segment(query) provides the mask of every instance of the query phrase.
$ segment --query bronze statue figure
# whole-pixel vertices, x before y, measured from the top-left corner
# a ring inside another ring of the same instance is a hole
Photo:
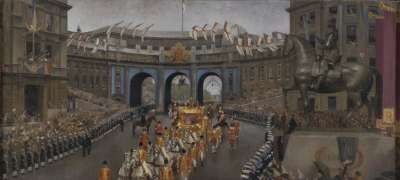
[[[349,106],[348,117],[351,115],[352,111],[359,108],[363,105],[368,103],[368,94],[371,88],[375,71],[367,65],[357,61],[351,62],[338,63],[340,60],[340,56],[337,50],[334,35],[333,35],[324,48],[324,51],[329,50],[323,57],[317,58],[315,50],[307,40],[299,36],[293,35],[286,35],[285,42],[281,52],[284,54],[294,53],[295,57],[294,67],[293,82],[282,86],[286,100],[286,92],[289,90],[299,90],[303,99],[305,119],[307,124],[309,123],[310,107],[308,91],[311,91],[319,93],[332,93],[344,91],[347,91]],[[321,63],[322,66],[326,65],[321,72]],[[320,71],[319,73],[315,73],[315,71]]]

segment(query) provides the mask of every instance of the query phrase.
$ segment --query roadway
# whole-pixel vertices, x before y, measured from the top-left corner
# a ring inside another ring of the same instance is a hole
[[[138,135],[140,131],[139,127],[136,131],[136,136],[132,136],[131,129],[131,122],[125,123],[124,132],[121,132],[119,127],[114,131],[108,134],[102,139],[93,144],[91,155],[83,157],[81,151],[40,169],[16,178],[10,178],[14,180],[91,180],[98,179],[98,174],[101,167],[101,162],[106,159],[109,163],[109,167],[112,169],[113,179],[117,179],[117,174],[123,160],[124,153],[138,145]],[[264,128],[253,124],[241,123],[240,140],[236,149],[232,149],[224,142],[215,154],[208,153],[204,167],[198,167],[191,175],[190,179],[197,180],[209,179],[210,180],[230,180],[239,179],[241,167],[253,154],[263,142],[263,138]],[[166,116],[158,116],[159,119],[167,120]]]

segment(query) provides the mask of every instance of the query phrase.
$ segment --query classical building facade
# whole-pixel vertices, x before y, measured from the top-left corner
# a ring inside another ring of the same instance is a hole
[[[319,52],[319,44],[317,38],[325,40],[328,33],[332,32],[332,28],[336,28],[338,32],[338,41],[337,45],[342,57],[340,62],[359,61],[372,66],[376,65],[375,36],[375,18],[369,17],[373,14],[378,16],[382,13],[378,7],[377,2],[363,1],[344,1],[334,0],[330,1],[318,0],[302,1],[304,0],[290,0],[290,6],[287,10],[290,15],[290,33],[300,35],[306,38],[315,47],[317,52]],[[329,94],[312,94],[311,102],[314,104],[314,110],[319,111],[326,111],[347,110],[347,94],[343,92]],[[297,91],[293,91],[288,94],[289,100],[289,109],[295,110],[300,109],[300,95]],[[375,94],[375,88],[373,88],[370,94]]]
[[[53,109],[59,109],[66,103],[67,89],[67,51],[66,47],[67,31],[67,12],[71,7],[66,0],[51,0],[41,1],[36,5],[37,23],[39,31],[35,33],[34,38],[32,32],[28,30],[28,26],[32,24],[33,14],[33,8],[32,1],[28,0],[2,0],[0,3],[0,15],[1,47],[0,47],[3,83],[2,81],[2,116],[9,113],[14,110],[18,113],[26,112],[29,116],[37,116],[43,120],[47,119],[49,112]],[[9,125],[13,122],[5,122]]]
[[[68,78],[71,86],[105,97],[118,99],[133,106],[141,105],[141,84],[145,78],[150,77],[154,79],[156,86],[156,103],[161,110],[171,102],[171,81],[177,75],[184,75],[190,79],[191,89],[191,97],[199,103],[203,103],[203,87],[205,78],[212,75],[218,76],[221,80],[223,85],[222,92],[222,100],[238,98],[248,96],[256,96],[271,88],[278,88],[280,82],[289,77],[287,59],[281,55],[280,51],[268,51],[261,53],[253,49],[253,56],[242,56],[238,54],[234,46],[222,38],[222,33],[217,34],[215,42],[202,39],[194,40],[185,32],[148,31],[143,42],[140,37],[133,38],[128,32],[122,39],[120,35],[121,28],[114,28],[110,36],[110,46],[106,48],[101,48],[96,52],[92,52],[95,45],[91,43],[74,43],[68,50]],[[88,34],[93,41],[106,39],[108,27],[80,34],[84,37]]]

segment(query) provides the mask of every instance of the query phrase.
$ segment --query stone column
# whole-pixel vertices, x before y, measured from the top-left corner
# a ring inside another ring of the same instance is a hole
[[[221,103],[224,103],[225,97],[228,97],[229,92],[229,88],[226,88],[229,86],[228,77],[226,75],[227,69],[226,71],[226,66],[224,63],[221,70],[221,74],[222,88],[221,99]]]
[[[125,78],[124,79],[125,83],[124,84],[124,94],[125,100],[124,98],[125,103],[129,104],[129,93],[130,95],[129,89],[131,84],[130,83],[131,78],[130,80],[129,77],[129,66],[125,65],[125,66],[124,70],[125,68],[124,74]]]
[[[157,112],[164,112],[164,102],[165,88],[164,71],[162,70],[158,70],[158,78],[156,84],[157,88],[156,89],[156,98]]]
[[[111,81],[112,83],[112,66],[108,61],[107,63],[107,78],[108,76],[107,81],[107,98],[111,98],[111,93],[112,85]]]
[[[190,68],[189,74],[187,75],[189,75],[190,83],[191,92],[190,96],[191,96],[193,101],[196,102],[198,102],[197,97],[197,90],[198,86],[197,77],[197,68],[195,64],[192,64]]]

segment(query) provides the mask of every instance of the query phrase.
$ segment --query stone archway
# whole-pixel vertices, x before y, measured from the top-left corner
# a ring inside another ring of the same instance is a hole
[[[129,103],[131,107],[135,107],[138,106],[143,105],[143,101],[142,97],[143,93],[142,94],[143,83],[146,79],[151,78],[154,80],[154,77],[151,75],[147,73],[143,72],[141,72],[132,77],[130,81],[130,94]],[[156,94],[153,95],[156,96]]]
[[[199,78],[197,86],[197,102],[200,104],[204,104],[204,91],[206,79],[213,77],[217,78],[219,82],[221,87],[220,92],[219,91],[221,98],[220,96],[220,101],[222,101],[223,83],[222,79],[219,74],[218,74],[214,72],[209,72],[204,74]]]
[[[165,86],[164,103],[164,109],[166,113],[168,110],[168,106],[171,104],[172,100],[172,84],[174,79],[178,76],[184,76],[188,79],[189,79],[189,86],[192,86],[192,84],[187,74],[180,72],[175,72],[167,77],[165,82]]]

